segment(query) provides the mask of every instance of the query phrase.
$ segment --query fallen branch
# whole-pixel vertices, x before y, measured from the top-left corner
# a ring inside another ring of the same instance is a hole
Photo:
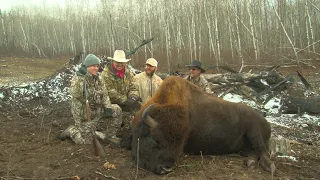
[[[305,86],[307,90],[312,90],[312,88],[310,84],[309,82],[308,84],[308,82],[299,71],[296,71],[298,76]]]
[[[290,80],[296,73],[297,72],[293,72],[284,79],[278,83],[274,85],[267,89],[266,89],[258,94],[257,97],[258,97],[269,92],[273,90],[282,84]]]
[[[102,172],[95,171],[96,174],[103,176],[106,178],[115,179],[113,180],[117,180],[119,179],[113,176],[108,176],[101,173]]]

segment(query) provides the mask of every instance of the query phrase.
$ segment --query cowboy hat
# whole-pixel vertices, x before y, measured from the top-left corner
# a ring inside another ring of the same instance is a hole
[[[196,60],[195,60],[193,61],[192,62],[190,65],[185,65],[188,67],[195,67],[200,69],[202,74],[203,73],[206,71],[201,67],[201,62]]]
[[[117,50],[114,52],[114,56],[112,57],[108,57],[107,59],[122,63],[125,63],[131,60],[132,59],[126,59],[126,56],[124,51],[122,50]]]

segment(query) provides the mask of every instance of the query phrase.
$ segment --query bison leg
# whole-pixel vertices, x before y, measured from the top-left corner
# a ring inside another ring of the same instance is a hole
[[[270,160],[266,145],[266,138],[263,138],[261,130],[253,128],[249,130],[246,135],[251,146],[256,155],[259,157],[259,163],[262,167],[265,170],[269,172],[273,172],[275,168],[274,165],[274,163]]]

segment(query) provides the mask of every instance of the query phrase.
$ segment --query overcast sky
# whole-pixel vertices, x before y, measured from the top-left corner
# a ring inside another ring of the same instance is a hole
[[[27,6],[32,5],[42,5],[44,3],[49,6],[54,5],[62,5],[64,4],[64,0],[0,0],[0,9],[5,10],[9,10],[14,6],[19,5],[23,5]]]

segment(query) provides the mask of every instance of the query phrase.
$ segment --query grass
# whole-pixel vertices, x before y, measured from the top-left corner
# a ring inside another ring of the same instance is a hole
[[[69,62],[68,61],[68,58],[62,59],[44,59],[22,58],[17,58],[11,57],[3,58],[4,57],[0,58],[0,85],[4,85],[24,83],[25,82],[36,81],[43,78],[51,75],[57,70],[63,67],[65,63]]]

